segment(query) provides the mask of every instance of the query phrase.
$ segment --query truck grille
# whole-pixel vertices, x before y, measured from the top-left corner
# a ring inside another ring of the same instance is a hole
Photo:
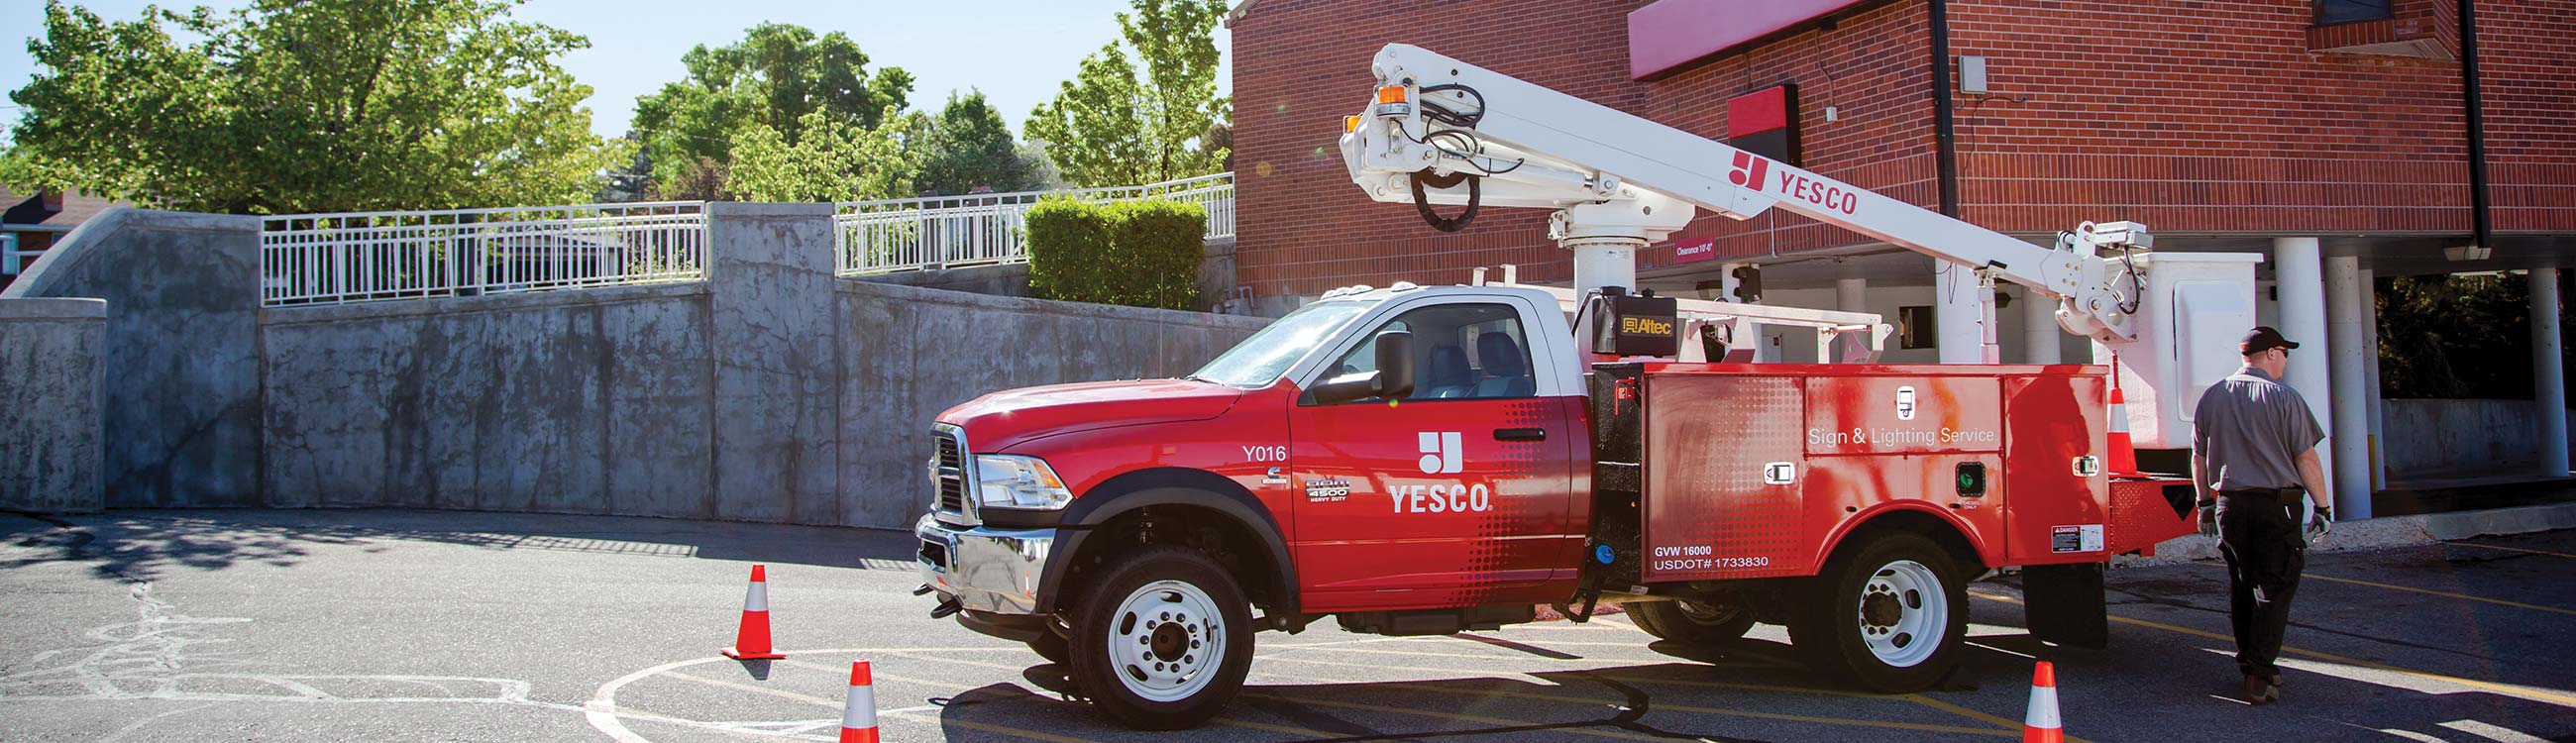
[[[945,428],[933,428],[935,467],[934,479],[935,507],[938,511],[963,516],[966,512],[966,489],[963,465],[965,454],[958,436]]]

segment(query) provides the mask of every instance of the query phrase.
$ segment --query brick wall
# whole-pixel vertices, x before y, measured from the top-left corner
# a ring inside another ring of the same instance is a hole
[[[2476,4],[2494,229],[2499,232],[2539,232],[2563,235],[2576,231],[2576,0],[2482,0]]]
[[[1423,225],[1409,205],[1369,203],[1349,181],[1333,145],[1341,119],[1368,100],[1370,59],[1385,43],[1406,42],[1709,137],[1723,137],[1728,98],[1785,81],[1800,84],[1807,168],[1926,205],[1934,199],[1927,41],[1921,2],[1898,2],[1841,22],[1838,29],[1807,32],[1652,83],[1636,83],[1627,78],[1625,14],[1642,1],[1567,3],[1523,0],[1478,2],[1470,14],[1454,3],[1263,0],[1232,27],[1237,134],[1239,280],[1260,295],[1309,294],[1340,285],[1400,280],[1463,281],[1469,267],[1519,263],[1525,281],[1569,279],[1571,257],[1545,238],[1545,215],[1535,210],[1488,210],[1463,232],[1446,236]],[[1765,216],[1744,223],[1703,215],[1683,235],[1721,235],[1721,255],[1745,256],[1856,242],[1859,236],[1787,215]],[[1669,245],[1640,256],[1646,267],[1670,262]],[[1839,108],[1839,123],[1822,123],[1827,106]]]
[[[2199,2],[2192,0],[2101,0],[2093,2],[1961,0],[1953,4],[1955,51],[1988,56],[1993,95],[1958,97],[1963,202],[1968,220],[2011,232],[2046,232],[2105,218],[2141,221],[2162,233],[2465,231],[2468,227],[2464,130],[2457,63],[2404,57],[2313,53],[2306,46],[2313,12],[2308,2]]]
[[[2303,0],[1951,0],[1953,53],[1988,57],[1991,95],[1955,97],[1963,216],[2009,233],[2047,234],[2085,220],[2136,219],[2165,235],[2465,233],[2469,229],[2465,128],[2456,60],[2310,51],[2311,4]],[[1807,168],[1926,207],[1936,200],[1927,10],[1924,0],[1901,0],[1646,84],[1627,80],[1624,16],[1642,0],[1583,3],[1489,0],[1464,11],[1459,3],[1262,0],[1233,26],[1242,281],[1259,295],[1310,294],[1340,284],[1463,280],[1468,267],[1518,262],[1530,280],[1566,279],[1571,261],[1545,239],[1543,214],[1488,211],[1464,233],[1444,236],[1421,224],[1408,205],[1368,203],[1348,181],[1332,143],[1341,117],[1366,102],[1369,57],[1386,42],[1409,42],[1698,134],[1722,136],[1727,98],[1784,81],[1799,83]],[[2576,233],[2576,64],[2576,0],[2485,0],[2479,3],[2496,220],[2499,231]],[[1860,236],[1781,213],[1742,222],[1703,216],[1683,236],[1717,235],[1720,256],[1757,256],[1862,242]],[[2446,43],[2456,43],[2441,0],[2399,0],[2403,16],[2431,19]],[[1668,264],[1669,246],[1641,254],[1642,268]]]

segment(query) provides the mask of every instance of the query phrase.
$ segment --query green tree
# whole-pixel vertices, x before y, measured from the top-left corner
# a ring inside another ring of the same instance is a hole
[[[556,55],[588,45],[583,36],[510,18],[510,3],[487,0],[260,0],[231,13],[152,10],[136,21],[108,22],[88,10],[48,0],[44,36],[28,43],[40,73],[10,97],[25,110],[2,177],[26,186],[68,188],[174,209],[243,213],[432,208],[577,201],[592,196],[605,171],[627,158],[624,148],[590,133],[590,113],[579,104],[592,93],[553,63]],[[177,42],[170,28],[196,41]]]
[[[1003,192],[1036,190],[1045,186],[1043,156],[1020,147],[998,111],[990,105],[980,90],[961,97],[953,93],[938,116],[926,119],[917,139],[922,166],[915,187],[945,195],[965,194],[980,186]]]
[[[1212,33],[1227,9],[1221,0],[1133,0],[1132,13],[1117,13],[1125,47],[1114,41],[1083,60],[1074,80],[1063,82],[1057,97],[1033,110],[1023,129],[1029,138],[1046,142],[1048,155],[1071,183],[1085,187],[1135,184],[1217,173],[1230,154],[1225,147],[1205,146],[1212,125],[1230,119],[1230,100],[1215,94],[1215,74],[1219,59]],[[1130,48],[1142,63],[1141,69],[1127,56]]]
[[[844,33],[816,34],[813,30],[792,24],[766,23],[751,28],[741,42],[720,48],[695,47],[681,57],[687,76],[637,100],[635,124],[662,188],[655,191],[665,197],[680,196],[666,185],[702,181],[707,172],[731,164],[736,139],[756,126],[765,127],[789,145],[801,141],[808,115],[821,114],[818,120],[865,129],[881,127],[890,112],[905,108],[914,78],[900,68],[886,67],[872,75],[865,69],[870,58]]]
[[[804,135],[794,142],[779,130],[757,123],[733,138],[734,158],[726,186],[733,195],[756,202],[829,202],[893,198],[911,193],[911,176],[917,167],[900,141],[919,119],[899,115],[890,107],[882,112],[883,125],[872,128],[841,120],[824,111],[810,111],[794,127]]]

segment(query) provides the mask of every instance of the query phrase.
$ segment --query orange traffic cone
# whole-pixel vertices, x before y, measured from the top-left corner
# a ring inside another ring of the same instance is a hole
[[[2040,660],[2035,666],[2033,683],[2025,719],[2024,743],[2063,743],[2064,739],[2058,705],[2052,663]]]
[[[879,743],[879,733],[875,717],[871,670],[868,660],[853,661],[838,743]]]
[[[2129,428],[2129,418],[2125,405],[2124,395],[2117,383],[2117,369],[2115,361],[2112,386],[2109,391],[2107,411],[2108,425],[2107,445],[2108,451],[2108,471],[2112,476],[2125,477],[2143,476],[2138,471],[2138,465]]]
[[[722,650],[725,656],[741,660],[785,658],[772,650],[764,565],[753,565],[735,645]]]

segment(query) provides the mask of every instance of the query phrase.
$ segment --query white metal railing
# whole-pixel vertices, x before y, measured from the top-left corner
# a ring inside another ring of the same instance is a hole
[[[304,214],[263,217],[262,238],[262,302],[264,306],[325,304],[615,285],[694,281],[704,279],[705,225],[702,202],[657,202],[427,211]]]
[[[1232,173],[1218,174],[1137,186],[982,194],[838,203],[835,234],[836,264],[841,275],[870,274],[969,264],[1026,261],[1025,214],[1043,198],[1060,195],[1108,202],[1165,198],[1198,204],[1207,212],[1206,237],[1212,239],[1234,236],[1236,213]]]

